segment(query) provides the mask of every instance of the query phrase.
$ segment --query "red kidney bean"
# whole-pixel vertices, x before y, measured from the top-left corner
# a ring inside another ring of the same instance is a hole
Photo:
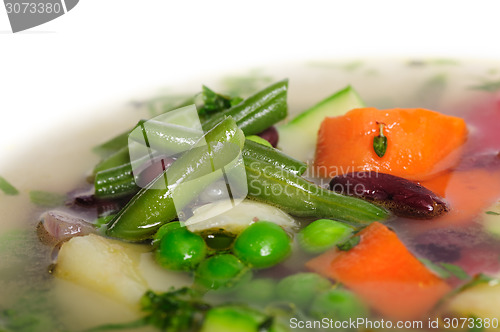
[[[268,141],[272,146],[276,148],[277,145],[279,140],[279,135],[277,130],[273,125],[257,135]]]
[[[438,216],[448,211],[448,207],[442,198],[439,197],[431,191],[420,185],[406,179],[387,174],[370,171],[350,173],[334,177],[330,183],[330,189],[345,195],[358,197],[383,206],[399,216],[420,219],[430,219]]]

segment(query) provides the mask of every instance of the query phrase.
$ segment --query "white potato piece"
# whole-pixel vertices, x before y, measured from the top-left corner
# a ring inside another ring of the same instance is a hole
[[[235,234],[239,233],[255,221],[262,220],[273,222],[279,225],[289,232],[298,227],[297,222],[289,215],[283,211],[273,206],[266,204],[250,200],[244,200],[234,207],[228,210],[226,201],[222,201],[209,204],[200,207],[194,210],[194,215],[185,221],[185,226],[192,232],[200,232],[204,230],[215,228],[222,229]],[[206,216],[214,216],[207,219]]]
[[[55,272],[56,277],[71,281],[101,293],[111,296],[120,301],[135,305],[137,305],[140,298],[148,288],[146,280],[140,273],[138,268],[141,251],[145,252],[145,247],[124,243],[114,240],[107,239],[97,235],[92,234],[85,236],[72,238],[61,247],[58,257]]]
[[[497,280],[495,280],[488,283],[479,284],[463,291],[452,298],[448,304],[448,310],[460,317],[467,317],[471,315],[482,318],[495,318],[500,319],[500,285]]]
[[[486,210],[484,214],[482,219],[482,223],[486,231],[487,232],[496,237],[500,237],[500,202],[497,202],[492,206],[487,209]]]

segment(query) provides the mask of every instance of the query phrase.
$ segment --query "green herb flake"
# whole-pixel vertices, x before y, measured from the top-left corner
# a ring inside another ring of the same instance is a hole
[[[384,156],[386,152],[387,148],[387,138],[384,134],[384,128],[385,124],[377,122],[377,124],[379,127],[379,135],[375,136],[373,140],[373,147],[375,152],[380,158]]]
[[[352,249],[354,247],[359,244],[360,240],[360,236],[355,236],[348,239],[348,240],[342,243],[337,245],[337,248],[342,251],[348,251]]]
[[[0,177],[0,190],[2,191],[7,195],[13,196],[19,194],[19,191],[11,184],[4,178],[1,175]]]
[[[29,196],[32,203],[38,206],[45,207],[54,207],[58,206],[63,205],[67,198],[67,196],[62,194],[43,191],[38,191],[30,191]]]
[[[445,269],[452,275],[456,277],[461,280],[466,280],[470,278],[470,276],[459,266],[453,264],[447,263],[440,263],[441,266]]]
[[[498,81],[484,81],[480,84],[469,87],[474,90],[477,90],[489,92],[496,92],[500,90],[500,80]]]
[[[452,274],[443,267],[427,259],[423,258],[418,258],[419,261],[423,264],[430,270],[437,274],[437,275],[443,279],[448,279],[451,275]]]
[[[498,213],[494,211],[486,211],[485,213],[488,215],[500,215],[500,213]]]
[[[488,276],[484,274],[480,273],[475,276],[468,282],[462,286],[457,289],[454,293],[458,293],[476,286],[481,284],[498,283],[498,280],[494,278]]]

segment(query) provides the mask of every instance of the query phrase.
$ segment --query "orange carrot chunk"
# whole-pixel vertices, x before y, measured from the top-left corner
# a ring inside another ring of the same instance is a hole
[[[380,110],[373,108],[362,108],[352,110],[344,115],[337,117],[328,117],[323,120],[318,135],[315,163],[320,176],[332,177],[344,173],[367,170],[378,171],[413,180],[425,180],[442,171],[448,169],[457,163],[461,153],[461,148],[467,137],[467,128],[463,119],[424,109],[398,109]],[[383,156],[379,158],[374,149],[373,140],[380,132],[379,124],[383,124],[383,133],[387,139],[387,148]]]
[[[311,270],[340,282],[360,296],[364,301],[379,313],[390,319],[409,319],[422,318],[425,313],[432,309],[442,296],[451,290],[446,282],[434,274],[409,252],[393,231],[378,222],[374,222],[360,232],[360,243],[347,251],[339,251],[335,249],[325,253],[309,261],[306,266]]]

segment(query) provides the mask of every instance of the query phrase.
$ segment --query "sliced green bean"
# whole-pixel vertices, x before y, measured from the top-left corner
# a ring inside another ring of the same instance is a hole
[[[253,141],[246,139],[243,151],[243,156],[263,161],[277,166],[297,175],[301,175],[305,172],[307,168],[307,164],[301,161],[295,159],[283,153],[279,150],[272,147],[266,146]]]
[[[228,117],[222,121],[204,136],[210,149],[196,148],[188,151],[178,159],[162,174],[146,187],[140,190],[116,216],[111,222],[107,231],[107,235],[132,241],[139,241],[151,237],[160,226],[176,218],[177,214],[176,208],[183,207],[204,190],[207,185],[219,179],[219,173],[212,171],[226,166],[235,159],[235,147],[242,148],[244,143],[244,136],[232,118]],[[174,194],[176,199],[174,204]]]
[[[284,119],[287,115],[287,100],[288,80],[282,80],[271,85],[244,100],[240,103],[227,110],[215,114],[205,122],[203,124],[203,130],[209,130],[226,116],[232,116],[242,131],[247,135],[253,135],[261,132],[276,123]]]
[[[275,165],[253,158],[246,156],[244,158],[248,184],[248,195],[255,199],[278,207],[292,215],[302,217],[329,218],[357,224],[363,224],[386,219],[390,214],[382,208],[360,199],[342,195],[322,188],[302,178]]]

